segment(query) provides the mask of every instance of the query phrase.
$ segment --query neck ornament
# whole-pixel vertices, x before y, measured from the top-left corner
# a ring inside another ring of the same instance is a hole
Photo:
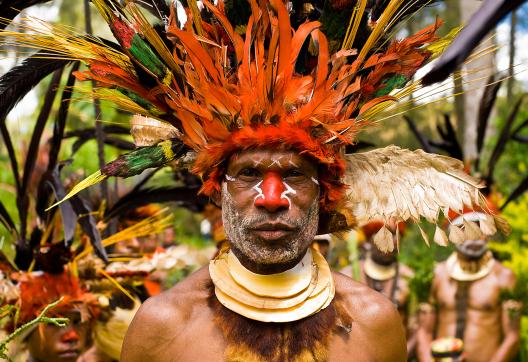
[[[296,266],[284,272],[270,275],[256,274],[245,268],[231,251],[221,252],[215,259],[210,262],[209,271],[215,287],[215,295],[222,305],[236,313],[251,319],[263,322],[274,322],[278,323],[295,321],[316,313],[329,305],[335,295],[335,287],[329,266],[323,256],[314,249],[309,249],[304,257]]]
[[[364,262],[363,268],[366,275],[370,278],[379,281],[385,281],[394,278],[396,275],[396,263],[388,265],[383,265],[375,263],[370,257],[367,257]]]
[[[494,264],[494,260],[490,251],[487,251],[479,260],[467,260],[459,257],[457,253],[453,253],[446,261],[446,266],[450,277],[455,280],[460,281],[475,281],[483,278],[490,273]]]

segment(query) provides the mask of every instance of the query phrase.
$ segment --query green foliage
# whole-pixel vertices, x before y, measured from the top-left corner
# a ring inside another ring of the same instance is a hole
[[[498,162],[494,173],[495,185],[498,191],[505,195],[509,195],[520,183],[524,178],[528,176],[528,160],[526,156],[528,149],[528,145],[513,141],[507,141],[504,152]],[[497,101],[497,117],[492,121],[492,126],[497,131],[486,139],[486,156],[491,152],[491,147],[495,145],[499,135],[498,131],[502,129],[509,115],[512,110],[513,104],[517,101],[519,96],[512,99],[499,98]],[[526,97],[521,107],[512,126],[512,132],[523,122],[528,119],[528,101]],[[519,135],[528,136],[528,128],[525,128]]]
[[[526,215],[528,215],[528,195],[526,194],[516,202],[509,204],[503,214],[512,227],[512,233],[505,242],[501,243],[498,242],[490,243],[490,247],[502,262],[506,266],[512,269],[516,276],[517,281],[515,287],[512,291],[504,291],[501,296],[504,300],[510,299],[519,301],[523,303],[521,325],[521,355],[528,359],[528,253],[528,224],[526,221]]]
[[[435,263],[445,260],[453,250],[452,247],[442,247],[433,243],[429,246],[423,241],[417,226],[413,225],[409,225],[406,230],[405,234],[401,240],[400,253],[399,260],[414,270],[414,276],[409,283],[413,300],[417,303],[427,302],[433,278]],[[427,225],[425,223],[422,227],[430,237],[434,232],[434,225]]]
[[[175,223],[174,222],[175,239],[178,244],[185,244],[200,248],[208,246],[209,242],[201,235],[200,228],[200,224],[203,218],[201,214],[194,213],[184,208],[175,208],[173,212]]]
[[[10,361],[11,360],[8,355],[8,346],[10,342],[26,331],[41,323],[50,324],[60,327],[65,327],[70,320],[67,318],[54,318],[46,317],[46,313],[51,309],[58,305],[61,302],[62,298],[45,307],[38,317],[19,327],[12,333],[7,336],[4,340],[0,341],[0,358]],[[9,315],[12,308],[14,307],[10,305],[6,305],[0,309],[0,316],[3,317]]]
[[[409,287],[417,303],[426,303],[429,298],[429,292],[431,288],[432,283],[434,274],[434,269],[425,267],[417,270],[416,269],[414,277],[409,281]]]

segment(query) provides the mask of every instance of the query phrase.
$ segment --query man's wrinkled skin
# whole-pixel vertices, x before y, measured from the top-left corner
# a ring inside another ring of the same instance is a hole
[[[275,151],[263,149],[239,153],[231,157],[227,169],[227,177],[222,189],[223,216],[227,234],[232,248],[245,267],[254,272],[265,274],[281,272],[294,266],[305,254],[317,229],[319,187],[317,183],[317,168],[313,162],[292,151]],[[208,268],[204,267],[168,291],[149,299],[140,309],[130,327],[123,346],[121,361],[127,362],[146,361],[224,361],[226,342],[221,331],[214,322],[215,316],[207,301],[210,295],[210,279]],[[329,346],[329,361],[349,361],[353,357],[354,361],[378,361],[397,362],[406,360],[404,332],[396,310],[388,300],[379,294],[341,274],[334,273],[336,292],[344,298],[344,306],[353,321],[350,334],[332,336]],[[269,189],[255,188],[261,180]],[[267,196],[277,190],[276,199]],[[257,197],[262,191],[267,197]]]
[[[515,278],[512,271],[496,261],[490,273],[483,278],[472,282],[469,287],[466,319],[464,337],[464,361],[471,362],[503,362],[510,361],[518,351],[520,336],[520,322],[518,313],[508,311],[505,303],[501,303],[500,296],[501,290],[512,289],[515,284]],[[445,262],[436,266],[431,292],[431,303],[438,307],[436,313],[428,313],[421,316],[420,328],[418,332],[418,352],[420,361],[431,361],[430,343],[433,338],[450,337],[455,336],[456,324],[455,294],[457,287],[457,282],[449,277]],[[482,241],[473,241],[469,240],[456,250],[460,257],[473,258],[482,256],[486,248],[486,243]]]
[[[29,353],[29,362],[75,362],[87,347],[90,333],[90,324],[87,322],[81,322],[79,312],[72,312],[64,315],[71,320],[66,327],[60,327],[48,324],[41,324],[31,333],[27,339],[27,346]]]

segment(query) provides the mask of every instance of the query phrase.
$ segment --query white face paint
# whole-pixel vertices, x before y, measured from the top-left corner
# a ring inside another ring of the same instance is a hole
[[[319,181],[312,176],[311,179],[316,185],[319,185]]]
[[[285,182],[283,180],[283,185],[285,186],[286,190],[282,192],[280,197],[281,199],[285,199],[287,200],[289,205],[289,210],[291,207],[291,199],[286,195],[290,194],[294,195],[296,194],[296,190],[295,190]]]
[[[263,181],[259,181],[252,189],[254,189],[257,193],[257,194],[254,199],[255,202],[259,197],[260,197],[264,199],[265,197],[262,190],[260,186],[261,185]]]
[[[270,168],[274,165],[276,165],[280,168],[282,168],[283,167],[281,163],[281,158],[276,159],[274,158],[268,167],[269,168]]]
[[[290,155],[288,163],[290,164],[288,165],[291,165],[297,168],[299,168],[299,167],[296,163],[295,164],[292,160],[293,155]]]
[[[225,177],[227,181],[234,181],[237,179],[234,177],[226,174]]]

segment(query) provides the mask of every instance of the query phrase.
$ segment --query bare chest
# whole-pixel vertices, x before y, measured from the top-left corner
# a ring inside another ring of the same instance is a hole
[[[407,279],[402,277],[389,279],[384,281],[377,281],[367,277],[365,273],[363,273],[362,278],[362,282],[367,285],[371,288],[379,292],[389,299],[400,309],[404,308],[407,304],[410,292]]]
[[[267,359],[257,357],[249,350],[243,346],[228,346],[224,338],[219,331],[207,328],[198,334],[196,330],[190,330],[185,332],[176,339],[171,342],[161,343],[159,347],[163,352],[158,354],[159,358],[154,361],[165,362],[171,362],[175,361],[186,362],[204,361],[217,362],[263,362]],[[382,346],[376,346],[375,341],[369,340],[359,331],[347,333],[332,335],[329,343],[327,356],[323,359],[317,359],[312,353],[303,353],[298,356],[297,362],[314,362],[319,361],[338,362],[350,360],[351,356],[354,356],[353,360],[359,362],[368,362],[374,359],[376,349]],[[275,348],[275,346],[270,346],[270,348]]]
[[[437,301],[441,310],[451,311],[456,309],[457,299],[466,298],[466,303],[468,310],[484,312],[492,312],[500,309],[500,290],[498,282],[494,275],[490,274],[482,279],[472,282],[464,282],[469,284],[464,284],[447,277],[442,280],[437,289],[436,294]]]
[[[216,362],[224,361],[231,362],[260,362],[269,361],[268,359],[257,355],[247,346],[242,343],[231,344],[214,321],[214,316],[204,312],[203,318],[199,318],[183,326],[174,326],[174,331],[172,335],[160,337],[158,344],[152,352],[154,357],[150,362],[170,362],[174,361],[185,362],[205,361]],[[333,333],[329,339],[327,353],[318,356],[316,352],[301,352],[294,361],[299,362],[313,362],[320,361],[337,362],[350,360],[350,356],[354,356],[354,361],[361,362],[374,361],[375,351],[382,346],[377,345],[375,340],[369,339],[359,326],[353,324],[350,331],[341,330]],[[272,350],[278,347],[286,349],[291,347],[288,344],[288,338],[281,338],[277,335],[270,339],[269,349]],[[277,329],[277,334],[281,333],[280,329]]]

